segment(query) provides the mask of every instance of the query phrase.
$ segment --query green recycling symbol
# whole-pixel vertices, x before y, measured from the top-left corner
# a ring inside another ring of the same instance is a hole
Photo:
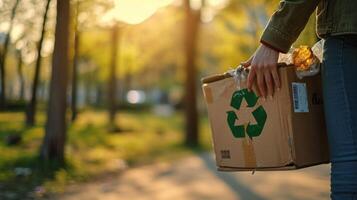
[[[266,112],[262,106],[261,104],[259,107],[255,109],[252,113],[257,123],[252,125],[250,121],[247,126],[241,125],[235,125],[235,121],[239,119],[235,112],[236,111],[228,111],[227,114],[227,122],[234,137],[237,138],[244,138],[246,133],[251,139],[260,135],[264,127],[267,117],[267,116]],[[245,99],[247,103],[247,107],[253,107],[255,106],[257,102],[259,97],[256,96],[254,92],[250,92],[246,89],[240,89],[242,90],[235,91],[232,96],[231,101],[231,107],[237,110],[239,110],[241,106],[242,100]]]

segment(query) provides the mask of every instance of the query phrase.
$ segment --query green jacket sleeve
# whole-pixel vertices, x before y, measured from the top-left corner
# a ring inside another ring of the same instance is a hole
[[[261,42],[275,49],[285,53],[287,52],[291,46],[296,40],[308,21],[309,18],[314,11],[320,1],[321,0],[282,0],[279,5],[279,8],[274,13],[265,29],[261,38]]]

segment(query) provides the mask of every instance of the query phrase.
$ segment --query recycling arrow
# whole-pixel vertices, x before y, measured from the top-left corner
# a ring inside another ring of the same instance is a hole
[[[262,106],[261,104],[260,106],[253,111],[252,114],[257,123],[252,125],[250,121],[247,126],[241,125],[235,125],[235,121],[239,119],[235,111],[227,111],[227,122],[234,137],[239,138],[244,138],[246,133],[251,139],[260,135],[264,127],[267,117],[267,116],[266,112]],[[246,89],[242,89],[234,92],[231,99],[231,104],[230,102],[231,107],[237,110],[239,110],[241,106],[243,99],[245,99],[247,103],[247,107],[254,107],[257,103],[259,97],[256,96],[254,92],[250,92]]]

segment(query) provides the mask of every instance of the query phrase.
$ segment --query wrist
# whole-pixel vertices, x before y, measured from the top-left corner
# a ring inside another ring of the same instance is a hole
[[[278,53],[282,53],[283,51],[266,42],[262,40],[260,42],[262,46],[266,47],[272,50],[277,52]]]

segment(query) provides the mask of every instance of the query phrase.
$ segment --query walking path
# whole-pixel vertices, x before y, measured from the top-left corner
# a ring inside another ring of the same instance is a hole
[[[330,165],[321,165],[304,169],[291,171],[257,172],[253,175],[249,172],[217,172],[212,154],[208,153],[201,154],[181,159],[172,163],[161,163],[130,169],[123,173],[103,180],[71,187],[67,193],[56,198],[62,200],[95,200],[99,199],[108,200],[145,200],[149,199],[158,200],[269,200],[310,200],[329,199],[329,175]]]

